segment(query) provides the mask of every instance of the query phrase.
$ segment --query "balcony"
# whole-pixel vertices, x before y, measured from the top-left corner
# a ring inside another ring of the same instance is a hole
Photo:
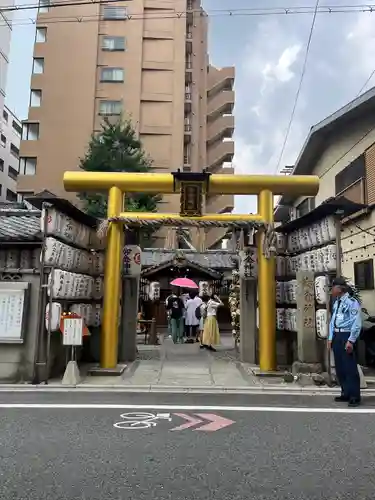
[[[191,161],[190,152],[188,155],[185,150],[184,156],[183,163],[184,161],[183,166],[184,171],[190,171],[191,167]]]
[[[234,83],[235,77],[235,67],[226,67],[221,69],[217,69],[213,66],[209,66],[208,79],[208,97],[220,91],[228,91],[233,90]]]
[[[226,138],[232,138],[234,131],[235,121],[233,115],[224,115],[215,120],[209,121],[207,129],[207,144],[209,145],[219,140]]]
[[[235,97],[234,91],[223,91],[218,93],[208,100],[207,111],[207,116],[209,121],[215,119],[221,115],[226,114],[231,115],[234,107]]]
[[[226,141],[222,142],[220,141],[208,148],[207,155],[207,168],[209,172],[213,172],[225,162],[232,162],[234,155],[234,141]]]
[[[222,167],[217,173],[221,175],[234,175],[235,171],[233,167]]]
[[[188,54],[192,54],[193,50],[193,32],[190,30],[192,29],[188,29],[186,33],[186,53]]]
[[[220,195],[206,196],[206,213],[214,213],[216,214],[230,212],[234,209],[234,195],[226,194],[222,194]]]
[[[210,249],[212,247],[219,241],[224,238],[227,232],[228,232],[228,228],[222,227],[218,227],[216,228],[210,228],[206,233],[205,243],[206,249]]]
[[[191,137],[192,127],[190,123],[185,123],[184,126],[184,140],[185,144],[191,142]]]
[[[186,83],[191,83],[192,81],[192,68],[193,64],[191,60],[186,60],[185,65],[185,79]]]
[[[187,114],[191,113],[192,107],[192,96],[191,89],[187,89],[189,90],[185,90],[185,113]]]

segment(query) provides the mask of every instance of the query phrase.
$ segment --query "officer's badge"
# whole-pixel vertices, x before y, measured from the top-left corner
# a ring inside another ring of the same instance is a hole
[[[353,316],[357,314],[358,310],[356,309],[351,309],[351,313]]]

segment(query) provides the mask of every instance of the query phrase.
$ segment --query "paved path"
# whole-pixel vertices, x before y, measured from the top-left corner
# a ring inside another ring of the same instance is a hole
[[[243,396],[192,396],[80,394],[34,394],[33,407],[29,406],[32,394],[3,394],[0,403],[0,497],[18,500],[135,500],[245,500],[341,500],[345,499],[372,500],[374,496],[375,432],[373,400],[366,401],[360,412],[332,402],[331,398],[315,399],[309,398],[279,399],[263,395],[250,399]],[[157,416],[153,421],[156,425],[130,429],[121,415],[131,412],[147,412]]]
[[[122,378],[116,377],[88,377],[84,379],[83,384],[124,385],[147,386],[204,387],[246,387],[260,385],[261,381],[252,373],[249,367],[245,368],[242,364],[237,361],[233,346],[233,339],[229,337],[223,337],[223,345],[219,347],[217,353],[212,353],[204,349],[200,349],[199,344],[174,344],[170,339],[166,339],[160,347],[140,348],[140,359],[131,365]]]

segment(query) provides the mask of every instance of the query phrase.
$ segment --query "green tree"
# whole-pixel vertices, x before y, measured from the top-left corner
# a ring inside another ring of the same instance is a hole
[[[152,161],[144,150],[141,142],[138,138],[130,120],[121,118],[112,124],[107,117],[102,124],[100,133],[92,135],[86,155],[80,161],[80,168],[86,171],[95,172],[147,172],[151,170]],[[125,211],[152,212],[157,210],[157,205],[161,198],[160,196],[141,193],[126,193],[125,202]],[[78,195],[84,203],[84,209],[86,213],[98,218],[105,218],[107,214],[107,192],[85,192]]]

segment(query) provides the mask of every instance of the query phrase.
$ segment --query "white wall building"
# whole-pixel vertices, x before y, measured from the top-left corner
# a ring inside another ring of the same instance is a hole
[[[9,201],[13,202],[17,201],[17,179],[19,168],[19,150],[22,131],[22,127],[21,123],[15,115],[4,105],[0,119],[1,126],[0,131],[0,201]]]
[[[9,6],[14,5],[14,0],[0,0],[0,201],[17,201],[16,186],[17,177],[19,169],[19,151],[22,129],[22,125],[18,119],[5,105],[6,89],[12,28],[11,20],[13,11],[8,10]]]
[[[9,61],[10,44],[12,28],[11,20],[13,11],[1,10],[7,8],[14,3],[12,0],[0,0],[0,132],[2,127],[1,119],[3,111],[5,98],[5,93],[7,78],[7,72]]]
[[[332,197],[338,198],[342,197],[366,207],[344,221],[341,237],[343,255],[342,268],[342,275],[354,282],[361,291],[363,304],[371,314],[375,314],[375,114],[375,87],[370,90],[319,123],[313,126],[296,162],[292,175],[305,174],[313,174],[320,177],[320,188],[316,197],[312,198],[289,196],[285,195],[280,198],[275,210],[275,220],[284,223],[289,219],[302,216]]]

